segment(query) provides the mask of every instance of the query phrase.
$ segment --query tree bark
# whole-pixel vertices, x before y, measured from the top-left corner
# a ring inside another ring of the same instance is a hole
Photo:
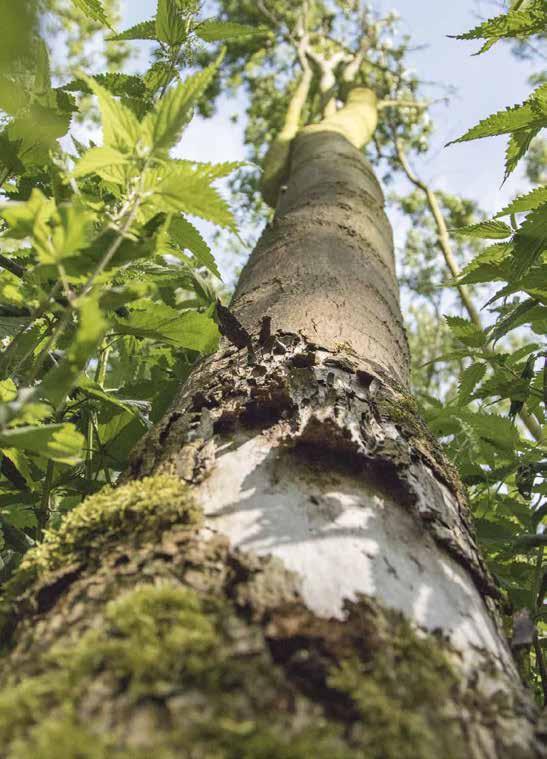
[[[253,350],[237,349],[225,341],[218,352],[200,363],[166,417],[139,446],[123,487],[94,496],[69,516],[61,530],[30,555],[6,592],[6,639],[11,647],[0,698],[0,734],[7,757],[189,757],[425,759],[525,759],[542,755],[532,702],[522,685],[498,618],[499,594],[477,548],[461,483],[417,413],[408,389],[408,352],[399,305],[391,231],[378,182],[359,148],[375,128],[376,105],[371,93],[356,92],[345,111],[300,132],[292,146],[287,186],[281,191],[277,212],[241,275],[231,309],[253,340]]]

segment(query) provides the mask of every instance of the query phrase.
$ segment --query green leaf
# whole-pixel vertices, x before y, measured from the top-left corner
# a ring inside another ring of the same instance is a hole
[[[480,363],[473,363],[462,372],[459,380],[458,403],[461,405],[465,405],[469,400],[475,388],[483,378],[487,369],[486,364],[478,362]]]
[[[89,246],[92,238],[94,215],[84,207],[76,203],[69,205],[61,205],[58,209],[48,237],[35,227],[34,234],[34,240],[40,261],[45,264],[54,264],[62,259],[70,257]]]
[[[15,384],[11,378],[1,381],[0,382],[0,402],[5,403],[13,401],[17,396],[17,388]]]
[[[144,81],[140,76],[109,72],[104,74],[99,74],[92,77],[94,81],[106,89],[114,96],[140,98],[146,96],[147,90]],[[75,79],[62,87],[63,90],[71,92],[82,92],[90,95],[92,91],[87,81],[83,79]]]
[[[538,547],[545,546],[547,545],[547,534],[541,533],[534,535],[533,534],[520,536],[513,545],[513,552],[527,552]]]
[[[155,23],[156,27],[156,36],[158,40],[172,46],[182,43],[187,37],[187,28],[183,21],[180,17],[176,1],[174,0],[158,0],[157,14]]]
[[[221,278],[217,265],[209,247],[202,237],[198,230],[186,219],[180,216],[172,217],[169,227],[169,234],[176,245],[183,249],[189,249],[200,264],[204,266],[219,279]]]
[[[533,140],[536,136],[541,131],[541,127],[533,127],[535,128],[522,130],[513,133],[510,136],[505,155],[505,166],[504,183],[510,175],[515,169],[520,161],[527,152]]]
[[[128,29],[114,36],[109,37],[108,40],[113,41],[146,40],[156,40],[156,22],[154,18],[152,20],[139,23]]]
[[[487,20],[466,33],[456,36],[456,39],[464,40],[481,39],[494,39],[521,37],[543,32],[547,24],[547,14],[543,0],[536,0],[524,10],[511,10],[507,13]]]
[[[73,0],[74,4],[89,18],[111,29],[112,29],[103,7],[99,0]]]
[[[547,204],[547,186],[542,186],[536,188],[528,193],[517,197],[509,204],[502,209],[497,215],[497,217],[506,216],[533,210],[544,204]]]
[[[166,61],[160,60],[153,63],[143,77],[148,93],[156,93],[161,91],[169,85],[175,75],[171,66],[170,67]]]
[[[9,137],[6,132],[0,133],[0,166],[2,166],[9,172],[8,177],[14,174],[18,174],[24,172],[24,165],[20,159],[19,152],[22,144],[22,140],[10,141]]]
[[[223,57],[222,53],[213,64],[189,78],[184,82],[170,90],[159,102],[154,112],[145,117],[151,122],[152,143],[154,149],[167,150],[177,143],[183,130],[190,121],[194,107],[214,77]]]
[[[73,424],[53,424],[49,425],[17,427],[0,432],[0,446],[26,450],[57,462],[69,464],[77,464],[81,459],[81,453],[85,442],[83,437],[76,429]]]
[[[460,276],[457,281],[458,284],[474,284],[507,279],[510,267],[508,266],[513,250],[512,243],[499,243],[488,247],[467,264],[462,271]]]
[[[112,166],[120,167],[129,164],[128,156],[111,147],[105,146],[103,147],[94,147],[89,149],[76,164],[73,173],[74,177],[79,177],[94,173],[106,181],[112,182],[116,184],[120,183],[120,178],[117,173],[110,171]]]
[[[200,163],[184,159],[176,159],[172,162],[179,168],[192,172],[198,172],[204,178],[211,182],[229,176],[235,170],[245,165],[245,162],[226,162],[211,164],[213,163]]]
[[[92,78],[85,75],[84,79],[93,93],[98,97],[101,113],[104,145],[121,150],[133,149],[139,139],[140,131],[140,124],[132,111],[116,100],[108,91]]]
[[[270,34],[269,28],[263,26],[255,27],[211,18],[203,21],[194,28],[194,32],[203,40],[207,42],[227,41],[256,36],[262,36]]]
[[[200,217],[220,226],[227,227],[235,231],[236,223],[227,203],[220,195],[216,189],[210,186],[211,179],[208,165],[201,166],[197,164],[193,166],[177,166],[168,173],[166,177],[156,184],[151,176],[152,184],[151,188],[155,191],[154,203],[158,210],[186,213]]]
[[[84,375],[78,383],[78,390],[87,395],[102,401],[117,408],[134,413],[135,411],[128,402],[126,403],[118,398],[111,392],[105,391],[101,386]]]
[[[518,230],[514,237],[514,247],[513,270],[516,277],[522,277],[535,263],[547,248],[547,204],[543,204],[529,214]]]
[[[492,544],[505,543],[514,540],[518,526],[506,519],[498,521],[493,521],[485,518],[475,520],[478,536],[481,543]]]
[[[521,105],[509,107],[490,116],[479,123],[459,138],[447,144],[450,144],[515,132],[522,130],[539,129],[545,125],[544,99],[547,93],[547,83],[540,87]]]
[[[55,211],[55,203],[53,199],[47,198],[39,189],[33,188],[29,200],[22,202],[0,202],[0,213],[6,221],[10,228],[7,236],[20,239],[34,235],[47,238],[49,231],[47,224]]]
[[[15,504],[8,509],[4,509],[1,513],[0,519],[5,520],[13,527],[18,528],[18,530],[33,528],[37,526],[37,520],[35,512],[31,506],[19,504]],[[34,545],[33,541],[23,533],[19,533],[17,543],[19,550],[26,550]]]
[[[5,76],[0,76],[0,108],[8,114],[14,116],[28,104],[28,97],[21,87],[13,80]]]
[[[33,478],[32,473],[32,466],[30,461],[26,455],[21,450],[14,448],[4,448],[0,451],[5,457],[9,459],[16,468],[18,472],[23,478],[29,490],[34,490],[37,488],[37,484]]]
[[[470,347],[483,347],[486,341],[486,337],[483,331],[472,322],[462,317],[448,316],[444,316],[453,336],[462,343]]]
[[[450,230],[459,235],[481,239],[505,239],[511,236],[513,232],[512,228],[503,222],[491,220],[476,224]]]
[[[104,336],[108,325],[94,297],[88,297],[80,307],[78,328],[65,357],[59,364],[47,373],[42,383],[41,390],[43,395],[48,398],[55,407],[60,405],[77,381]]]
[[[536,301],[532,299],[528,299],[514,308],[507,315],[500,319],[498,319],[490,330],[490,336],[492,340],[496,341],[513,329],[527,322],[530,315],[530,311],[538,305]]]
[[[472,429],[479,438],[489,443],[495,447],[501,450],[512,454],[521,447],[520,439],[518,431],[514,425],[508,418],[494,414],[474,413],[469,411],[461,412],[462,418]]]
[[[162,303],[151,301],[146,301],[144,306],[131,311],[128,318],[116,318],[115,323],[118,332],[167,343],[176,347],[189,349],[201,352],[208,352],[213,349],[218,338],[218,330],[214,321],[205,314],[190,311],[182,313]]]

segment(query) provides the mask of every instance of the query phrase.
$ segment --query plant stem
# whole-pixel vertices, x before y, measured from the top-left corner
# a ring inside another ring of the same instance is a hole
[[[43,488],[41,501],[37,516],[38,516],[38,521],[37,540],[42,540],[44,529],[47,525],[50,515],[50,501],[54,470],[54,462],[48,461],[45,480]]]

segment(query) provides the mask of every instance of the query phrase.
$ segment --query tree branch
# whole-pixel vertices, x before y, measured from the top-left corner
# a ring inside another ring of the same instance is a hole
[[[458,278],[461,272],[453,253],[448,228],[435,192],[422,180],[412,170],[400,141],[395,137],[397,155],[402,168],[410,182],[425,194],[429,208],[437,228],[438,243],[446,264],[454,279]],[[480,315],[472,300],[466,285],[456,285],[461,301],[471,320],[479,329],[483,329]],[[523,423],[535,440],[539,441],[543,439],[541,425],[523,408],[519,414]]]
[[[386,99],[378,102],[378,109],[380,110],[391,107],[398,108],[413,108],[419,110],[425,110],[432,104],[428,101],[424,101],[404,100]]]
[[[9,271],[17,277],[23,279],[25,271],[24,268],[12,260],[1,254],[0,255],[0,266]]]

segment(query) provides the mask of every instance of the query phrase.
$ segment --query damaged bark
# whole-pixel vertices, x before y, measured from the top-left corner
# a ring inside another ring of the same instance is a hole
[[[408,388],[408,352],[399,305],[391,232],[378,182],[360,150],[377,124],[376,101],[367,90],[353,93],[346,110],[301,131],[292,145],[287,188],[281,190],[275,221],[265,232],[239,280],[231,311],[247,337],[238,348],[225,341],[217,354],[200,362],[169,412],[135,451],[123,487],[89,498],[42,547],[29,554],[5,597],[6,639],[13,646],[4,675],[4,694],[0,699],[0,738],[9,759],[39,756],[189,757],[427,759],[529,759],[543,755],[535,710],[522,684],[498,619],[499,594],[476,545],[462,483],[419,416]]]

